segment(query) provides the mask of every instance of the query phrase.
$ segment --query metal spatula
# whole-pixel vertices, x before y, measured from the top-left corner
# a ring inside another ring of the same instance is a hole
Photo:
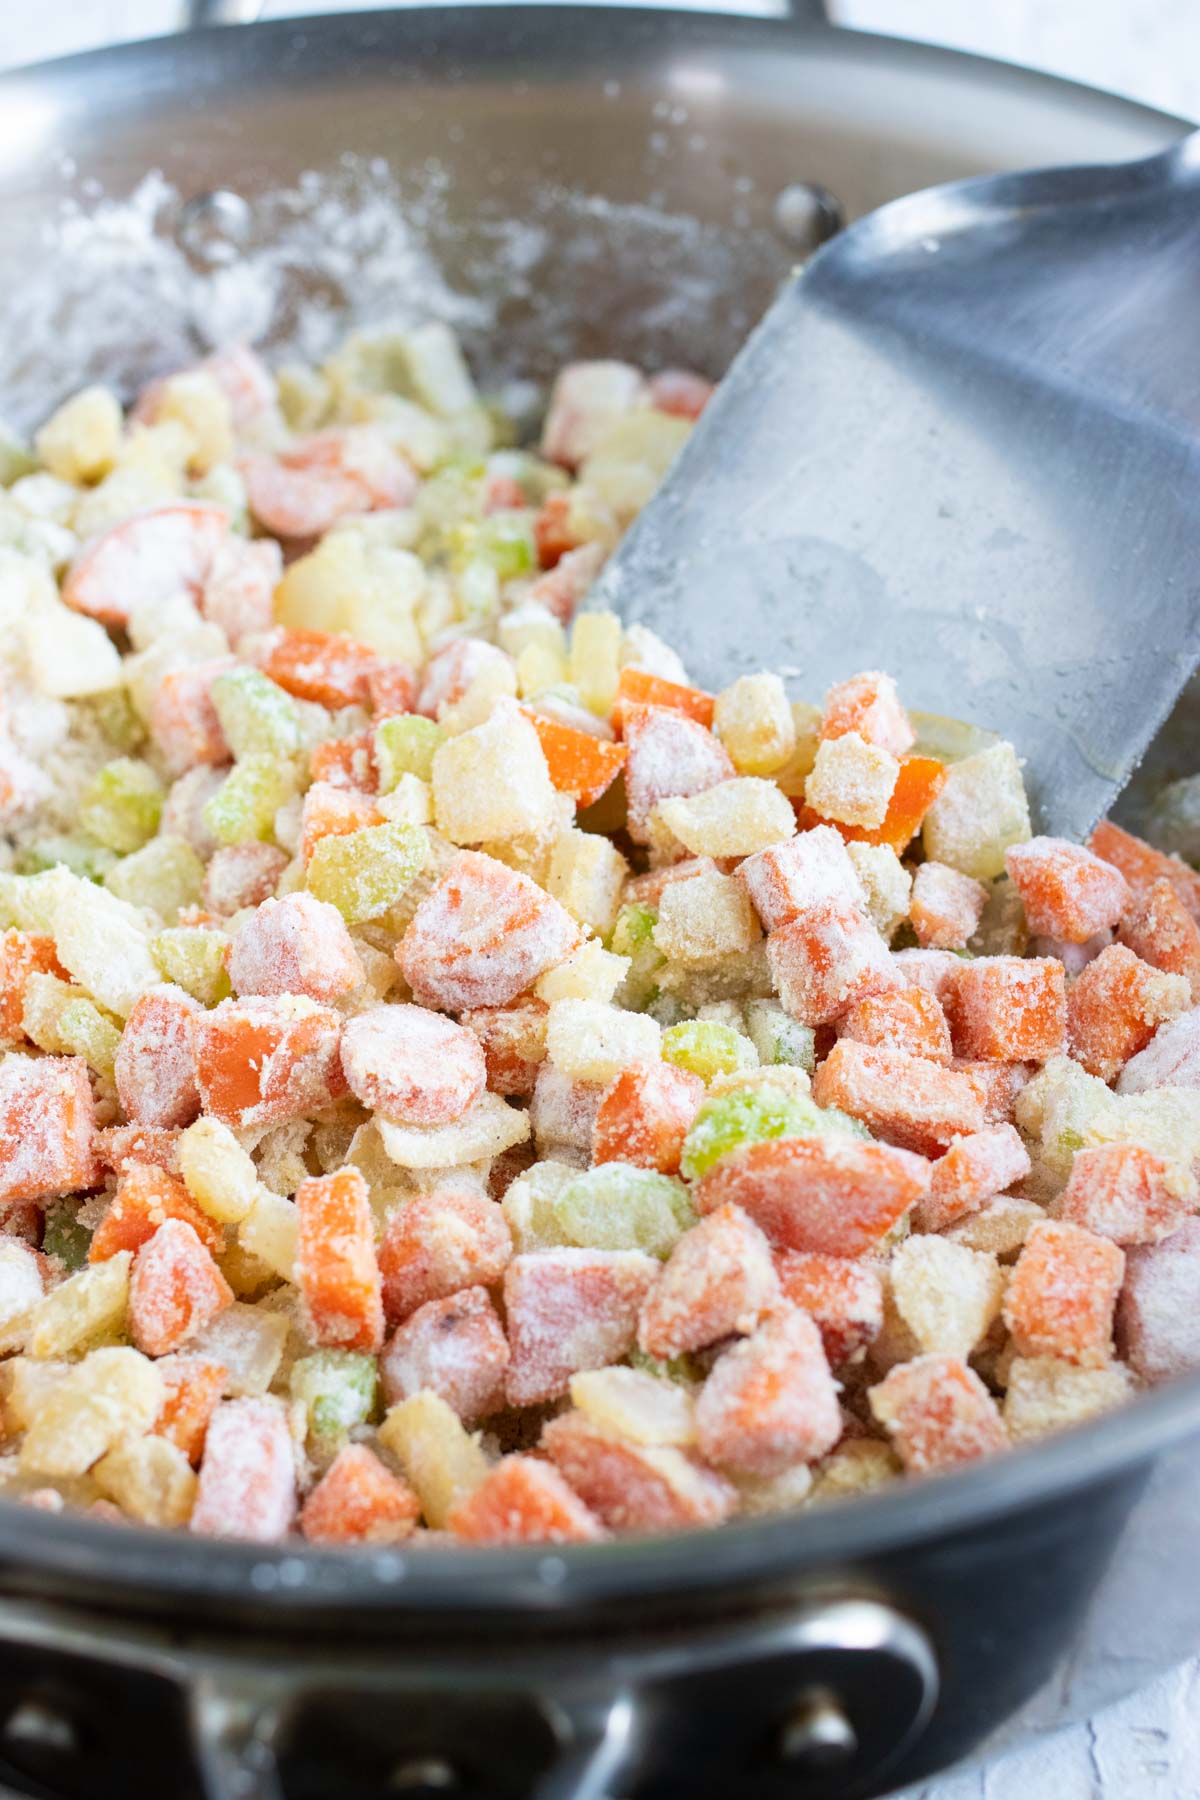
[[[598,599],[681,647],[695,680],[717,688],[750,669],[776,669],[794,694],[819,701],[828,685],[864,667],[892,672],[908,705],[976,722],[1012,739],[1022,756],[1042,829],[1082,836],[1120,790],[1200,657],[1200,132],[1167,153],[1139,163],[985,178],[928,191],[889,205],[832,240],[783,291],[734,364],[664,486],[607,569]]]

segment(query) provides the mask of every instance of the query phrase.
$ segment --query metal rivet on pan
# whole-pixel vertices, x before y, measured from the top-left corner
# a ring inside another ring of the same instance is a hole
[[[858,1748],[857,1733],[836,1695],[826,1688],[814,1688],[802,1696],[784,1722],[779,1736],[779,1755],[787,1762],[814,1770],[829,1770],[843,1766],[853,1758]]]
[[[829,190],[819,184],[802,182],[788,185],[775,197],[774,216],[776,229],[790,247],[804,254],[810,254],[841,229],[845,221],[841,204]]]
[[[252,218],[249,206],[241,196],[229,190],[220,189],[195,196],[183,206],[175,233],[177,243],[194,262],[209,267],[232,262],[246,243]]]
[[[388,1778],[387,1791],[399,1794],[418,1794],[422,1792],[450,1793],[460,1785],[458,1776],[452,1765],[440,1756],[408,1758],[393,1769]]]

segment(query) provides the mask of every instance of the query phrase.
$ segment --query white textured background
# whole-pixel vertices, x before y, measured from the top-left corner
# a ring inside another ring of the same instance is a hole
[[[1127,94],[1183,116],[1200,119],[1200,0],[831,0],[839,21],[864,28],[928,39],[1040,67]],[[1200,1660],[1092,1719],[1087,1725],[1064,1731],[978,1769],[953,1775],[903,1796],[903,1800],[1200,1800]],[[169,29],[180,14],[179,0],[54,0],[31,6],[24,0],[0,0],[0,66]],[[266,0],[265,16],[332,9],[338,0]],[[768,10],[756,0],[746,10]]]

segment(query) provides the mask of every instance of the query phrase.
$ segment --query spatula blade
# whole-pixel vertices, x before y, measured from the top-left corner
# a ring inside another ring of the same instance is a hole
[[[667,481],[608,567],[593,601],[650,626],[683,652],[693,678],[715,689],[750,669],[778,670],[794,695],[819,700],[829,684],[865,667],[887,669],[911,707],[970,720],[1010,738],[1027,761],[1027,780],[1042,829],[1081,837],[1113,801],[1193,669],[1200,648],[1200,151],[1192,138],[1162,158],[1114,168],[1051,171],[963,183],[896,202],[835,239],[787,286],[738,358]]]

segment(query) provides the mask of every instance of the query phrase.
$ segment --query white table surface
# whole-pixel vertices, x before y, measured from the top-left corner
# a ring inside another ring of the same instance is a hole
[[[1200,0],[833,0],[835,15],[846,24],[949,44],[1050,70],[1123,93],[1184,116],[1200,119]],[[896,1800],[1200,1800],[1200,1664],[1199,1659],[1078,1727],[1065,1730],[975,1770],[951,1774]],[[179,15],[178,0],[51,0],[41,7],[0,0],[0,66],[169,29]],[[265,15],[331,10],[338,0],[266,0]]]

